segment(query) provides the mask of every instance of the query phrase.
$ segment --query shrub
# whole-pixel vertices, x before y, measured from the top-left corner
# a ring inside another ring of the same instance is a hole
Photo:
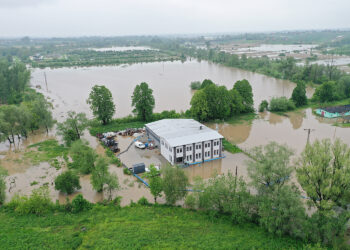
[[[190,86],[192,90],[197,90],[201,88],[201,82],[199,81],[195,81],[191,82]]]
[[[150,205],[150,204],[146,198],[145,197],[141,197],[138,201],[137,203],[140,205],[144,205],[145,206]]]
[[[295,109],[295,105],[293,101],[288,99],[285,97],[281,97],[277,98],[272,98],[270,102],[270,111],[278,112],[282,112],[294,110]]]
[[[191,209],[195,209],[197,204],[195,196],[192,194],[190,194],[186,196],[185,200],[185,204],[187,208]]]
[[[75,189],[80,189],[81,187],[79,181],[79,176],[74,173],[75,172],[70,171],[66,171],[57,176],[55,180],[55,189],[67,194],[71,194],[73,193]]]
[[[268,109],[269,104],[268,103],[266,100],[263,100],[259,106],[259,112],[263,112]]]
[[[92,208],[92,204],[90,202],[83,198],[83,195],[79,194],[72,200],[71,207],[72,205],[72,211],[73,213],[77,213],[88,210]]]
[[[127,175],[131,175],[132,174],[130,170],[128,168],[124,168],[123,171],[123,173]]]
[[[17,195],[13,197],[11,201],[8,205],[8,207],[13,209],[17,212],[21,214],[32,214],[41,215],[47,213],[53,209],[54,205],[50,198],[49,193],[49,191],[47,187],[42,187],[32,191],[32,193],[30,197],[22,196]]]
[[[97,156],[94,150],[90,147],[89,147],[87,142],[84,142],[80,140],[78,140],[73,143],[72,144],[70,151],[71,159],[72,157],[73,162],[69,164],[72,168],[76,169],[83,174],[87,174],[91,173],[94,169],[95,167],[94,163],[96,159]]]

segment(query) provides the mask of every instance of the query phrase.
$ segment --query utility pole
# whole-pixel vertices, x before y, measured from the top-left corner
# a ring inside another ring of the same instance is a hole
[[[314,129],[309,129],[311,128],[307,129],[304,129],[305,132],[306,130],[308,134],[307,137],[307,144],[309,144],[310,140],[310,133],[316,130]]]
[[[44,75],[46,87],[47,93],[48,91],[48,86],[47,81],[46,72],[44,72]]]

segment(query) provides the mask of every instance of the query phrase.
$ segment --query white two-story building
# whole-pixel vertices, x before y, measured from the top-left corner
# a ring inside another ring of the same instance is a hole
[[[211,129],[200,123],[192,119],[165,119],[150,123],[145,125],[147,135],[150,139],[154,140],[160,149],[161,154],[172,164],[195,164],[216,159],[222,158],[222,142],[223,136],[216,131]]]

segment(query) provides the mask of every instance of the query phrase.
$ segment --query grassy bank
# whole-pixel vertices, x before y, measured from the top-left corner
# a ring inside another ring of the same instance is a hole
[[[52,213],[42,217],[31,215],[18,216],[16,213],[0,210],[0,219],[1,223],[0,232],[0,245],[2,249],[84,249],[88,248],[109,249],[183,249],[187,248],[194,249],[300,249],[304,247],[303,243],[291,238],[279,238],[267,233],[254,224],[232,225],[227,218],[210,220],[205,214],[176,207],[152,206],[144,206],[126,207],[119,209],[115,207],[96,205],[92,210],[76,214],[72,214],[60,212]]]
[[[238,153],[244,152],[238,147],[238,146],[230,142],[225,139],[223,139],[222,143],[225,151],[227,151],[233,154]]]

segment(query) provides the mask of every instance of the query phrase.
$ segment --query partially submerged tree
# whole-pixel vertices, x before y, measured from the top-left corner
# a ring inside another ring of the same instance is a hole
[[[133,112],[143,121],[150,121],[152,117],[153,110],[155,105],[155,101],[152,92],[154,91],[153,90],[149,88],[148,84],[144,82],[143,81],[140,85],[136,85],[132,97],[132,106],[134,107]]]
[[[95,164],[95,168],[92,173],[91,178],[91,183],[95,191],[96,190],[98,192],[102,192],[105,184],[108,182],[110,175],[108,171],[108,162],[105,158],[101,157],[99,157],[96,162]]]
[[[109,174],[106,178],[105,182],[106,186],[105,186],[104,190],[107,191],[108,195],[108,201],[112,201],[112,192],[120,189],[119,181],[118,180],[118,176],[115,174]]]
[[[238,93],[242,96],[244,105],[245,107],[245,112],[250,112],[254,111],[254,105],[252,88],[248,80],[244,79],[239,81],[238,81],[235,83],[233,88],[238,91]]]
[[[103,125],[109,123],[113,116],[115,112],[115,106],[113,102],[112,94],[109,89],[104,86],[95,85],[92,89],[87,100],[88,105],[89,104],[94,116],[99,120],[101,121]]]
[[[163,190],[165,195],[166,201],[168,204],[173,205],[178,201],[182,199],[186,196],[187,190],[186,192],[187,187],[189,184],[188,179],[186,175],[182,169],[180,168],[181,167],[168,165],[162,168],[162,182]]]
[[[306,87],[304,83],[302,82],[298,82],[296,87],[293,90],[292,95],[292,99],[296,107],[299,107],[307,104]]]
[[[62,173],[55,178],[55,189],[67,194],[72,194],[76,189],[80,189],[81,188],[79,178],[78,174],[77,176],[73,171],[67,171]]]
[[[88,119],[87,119],[85,114],[83,113],[77,113],[73,111],[69,111],[67,115],[68,115],[67,119],[63,122],[57,124],[57,128],[58,132],[59,135],[63,136],[63,139],[67,145],[69,145],[74,141],[80,139],[83,134],[83,132],[86,128],[88,125]]]
[[[97,157],[97,155],[94,150],[90,147],[89,147],[87,141],[78,140],[74,142],[73,142],[71,147],[70,150],[70,155],[72,159],[72,163],[68,164],[73,168],[76,169],[83,174],[89,174],[94,170],[95,166],[95,161]]]

